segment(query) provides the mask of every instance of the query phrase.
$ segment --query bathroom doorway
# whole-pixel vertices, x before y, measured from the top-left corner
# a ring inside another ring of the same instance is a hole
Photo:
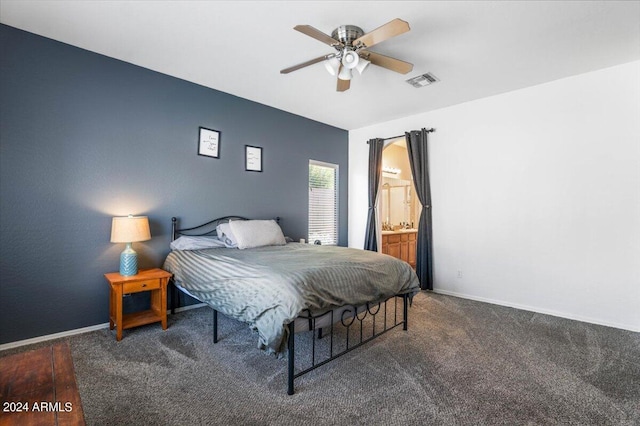
[[[417,229],[421,205],[416,195],[414,182],[411,171],[405,137],[389,141],[385,146],[382,153],[382,176],[377,207],[380,224],[381,246],[382,252],[406,261],[415,269]]]

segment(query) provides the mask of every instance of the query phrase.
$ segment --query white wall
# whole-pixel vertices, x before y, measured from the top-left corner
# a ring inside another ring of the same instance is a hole
[[[424,127],[437,128],[430,136],[430,170],[432,190],[435,290],[443,293],[636,331],[640,331],[640,61],[630,63],[533,87],[351,131],[349,137],[349,246],[363,248],[367,208],[367,184],[368,138],[393,136]],[[429,96],[428,87],[419,89]]]

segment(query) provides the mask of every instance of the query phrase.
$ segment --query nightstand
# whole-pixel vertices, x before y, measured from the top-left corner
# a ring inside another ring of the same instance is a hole
[[[122,330],[151,323],[161,322],[163,331],[167,329],[167,283],[172,274],[156,267],[155,269],[140,270],[137,275],[129,276],[123,276],[116,272],[104,274],[110,285],[110,329],[117,327],[116,338],[119,342],[122,338]],[[145,311],[127,314],[123,314],[123,308],[122,299],[124,294],[143,292],[149,291],[151,295],[151,309]]]

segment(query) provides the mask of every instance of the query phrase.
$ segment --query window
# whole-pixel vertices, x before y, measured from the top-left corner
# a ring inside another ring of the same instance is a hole
[[[309,162],[309,217],[308,240],[312,243],[319,239],[323,245],[338,245],[338,165],[311,160]]]

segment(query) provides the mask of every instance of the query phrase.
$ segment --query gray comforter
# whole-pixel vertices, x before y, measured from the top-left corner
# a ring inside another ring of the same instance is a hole
[[[419,291],[419,283],[416,274],[407,263],[387,255],[351,248],[290,243],[284,246],[273,246],[242,250],[221,248],[187,251],[172,251],[165,260],[164,269],[173,273],[176,284],[223,314],[249,324],[259,335],[259,347],[270,352],[280,353],[286,349],[286,325],[293,320],[305,309],[310,309],[314,313],[345,305],[359,305],[394,295],[408,293],[412,295]]]

